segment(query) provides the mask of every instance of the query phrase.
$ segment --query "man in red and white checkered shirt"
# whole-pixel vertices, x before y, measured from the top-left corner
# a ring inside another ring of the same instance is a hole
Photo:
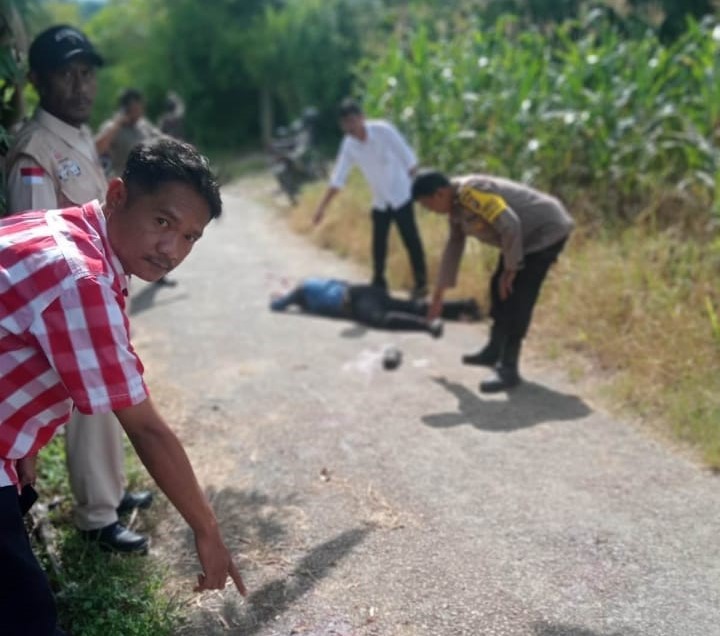
[[[30,210],[67,208],[105,197],[108,184],[99,156],[100,139],[94,140],[87,123],[91,116],[98,85],[97,68],[104,62],[91,42],[82,32],[68,25],[55,25],[37,35],[28,50],[29,78],[40,100],[33,115],[14,136],[5,160],[7,213],[13,214]],[[152,502],[151,491],[126,491],[125,462],[122,428],[113,413],[84,413],[75,409],[64,431],[67,471],[74,502],[72,520],[84,539],[98,543],[104,549],[124,553],[146,553],[148,545],[146,537],[124,526],[119,516],[136,508],[147,508]],[[122,123],[103,134],[103,143],[108,144]]]
[[[206,162],[190,145],[167,139],[137,146],[130,156],[123,178],[111,180],[104,205],[95,201],[73,208],[28,212],[0,221],[0,564],[0,620],[3,636],[57,634],[54,602],[46,579],[29,547],[22,522],[22,496],[35,481],[35,457],[60,426],[68,421],[73,406],[84,413],[114,412],[151,475],[193,529],[203,573],[197,589],[223,588],[229,574],[244,594],[242,579],[218,531],[217,521],[198,484],[182,446],[152,404],[142,374],[144,369],[130,342],[125,302],[129,274],[152,282],[182,263],[210,220],[221,213],[219,190]]]

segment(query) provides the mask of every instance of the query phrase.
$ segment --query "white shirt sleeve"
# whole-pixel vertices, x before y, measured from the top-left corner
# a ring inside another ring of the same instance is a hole
[[[344,138],[341,144],[331,176],[329,185],[334,188],[342,189],[346,182],[349,173],[355,162],[351,155],[348,139]]]
[[[58,198],[53,177],[43,170],[43,175],[22,176],[22,168],[43,169],[40,165],[29,156],[21,155],[11,167],[7,176],[7,214],[13,214],[27,210],[53,209],[58,207]]]
[[[405,139],[395,126],[388,122],[385,122],[384,130],[387,142],[393,153],[397,156],[404,168],[408,171],[417,165],[417,158],[413,150]]]

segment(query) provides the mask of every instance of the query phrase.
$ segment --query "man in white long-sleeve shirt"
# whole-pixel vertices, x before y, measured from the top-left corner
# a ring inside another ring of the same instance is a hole
[[[373,229],[372,242],[373,272],[372,285],[386,289],[385,268],[390,225],[395,221],[411,262],[415,284],[412,294],[416,299],[427,295],[427,278],[424,251],[415,220],[411,192],[412,179],[417,167],[417,158],[407,142],[392,124],[384,120],[366,120],[359,103],[347,98],[340,106],[340,125],[345,135],[342,141],[328,188],[317,208],[312,221],[317,225],[323,220],[327,206],[344,185],[352,167],[357,166],[362,172],[372,191],[372,215]]]

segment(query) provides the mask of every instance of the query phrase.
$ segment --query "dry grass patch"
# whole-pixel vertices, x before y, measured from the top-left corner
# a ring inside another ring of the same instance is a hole
[[[616,406],[629,407],[662,430],[667,431],[699,448],[708,466],[720,468],[720,429],[717,425],[720,414],[720,342],[707,309],[718,307],[718,291],[715,284],[720,263],[713,247],[682,239],[671,231],[649,234],[641,228],[627,231],[615,239],[593,240],[578,236],[556,273],[558,280],[544,290],[538,325],[545,338],[560,341],[566,347],[581,351],[593,360],[595,366],[610,372],[610,394]]]

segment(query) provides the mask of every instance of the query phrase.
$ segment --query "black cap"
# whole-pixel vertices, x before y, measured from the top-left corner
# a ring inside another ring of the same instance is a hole
[[[38,35],[33,41],[29,50],[29,65],[31,70],[39,72],[53,70],[76,58],[85,58],[97,66],[103,65],[104,61],[84,34],[73,27],[65,25],[58,25],[49,28]]]

